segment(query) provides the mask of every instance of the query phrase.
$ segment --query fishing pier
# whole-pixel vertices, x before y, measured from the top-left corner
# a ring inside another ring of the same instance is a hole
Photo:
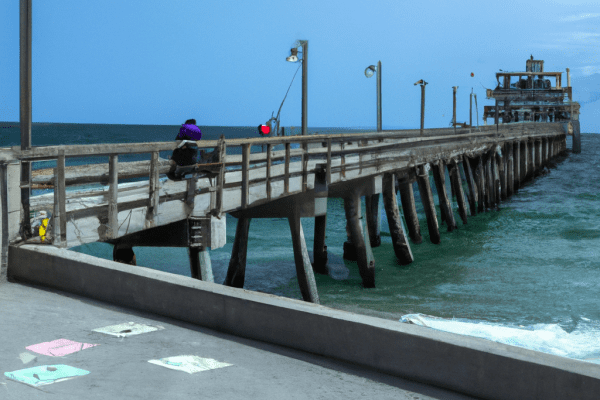
[[[0,151],[2,194],[2,232],[3,254],[10,253],[9,247],[27,244],[42,244],[66,249],[87,243],[101,241],[121,246],[189,247],[191,277],[212,282],[210,251],[226,244],[225,221],[227,214],[237,218],[237,227],[225,285],[240,288],[244,286],[248,234],[252,218],[288,218],[299,285],[304,301],[319,303],[314,273],[327,273],[327,244],[325,240],[328,198],[343,198],[349,238],[344,245],[344,257],[356,261],[365,288],[376,287],[375,264],[371,248],[379,245],[379,196],[382,195],[395,254],[400,265],[413,262],[411,247],[425,240],[440,244],[440,229],[453,230],[479,213],[492,210],[516,191],[527,180],[537,175],[552,158],[565,151],[569,124],[525,122],[485,126],[478,128],[412,130],[364,133],[199,141],[199,148],[213,152],[217,159],[210,172],[192,174],[178,182],[163,177],[169,168],[168,162],[159,158],[159,152],[174,149],[173,142],[130,144],[103,144],[37,147],[28,150],[13,148]],[[29,184],[19,180],[20,163],[56,159],[56,169],[39,171],[32,179],[31,187],[54,187],[54,192],[22,199],[20,195]],[[43,212],[51,220],[45,239],[26,234],[31,219],[25,208],[34,215]],[[65,168],[66,158],[84,156],[106,156],[108,163]],[[313,250],[314,260],[310,260],[300,218],[315,218]],[[414,193],[417,189],[426,215],[427,234],[423,234],[417,214]],[[120,155],[150,153],[150,161],[118,162]],[[69,187],[92,183],[105,185],[95,189],[66,190]],[[119,179],[145,176],[149,179],[137,182],[119,183]],[[430,176],[436,188],[439,210],[433,197]],[[227,149],[241,148],[241,154],[227,154]],[[2,265],[4,275],[10,266],[6,257]],[[366,210],[364,218],[361,211],[363,198]],[[399,213],[404,213],[404,225]]]

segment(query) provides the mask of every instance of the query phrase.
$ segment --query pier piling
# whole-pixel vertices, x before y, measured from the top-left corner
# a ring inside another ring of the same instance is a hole
[[[458,210],[463,224],[467,224],[467,210],[465,198],[460,176],[458,164],[454,159],[448,165],[449,174],[453,190],[456,195],[458,206]]]
[[[327,247],[325,243],[326,231],[326,224],[327,218],[326,214],[321,216],[316,216],[315,219],[314,235],[313,254],[314,256],[313,271],[320,274],[328,274],[327,266],[328,256]]]
[[[313,269],[310,260],[301,223],[300,218],[298,213],[294,213],[288,217],[292,237],[294,256],[297,276],[303,300],[309,302],[319,304],[319,299]]]
[[[406,265],[412,263],[414,259],[401,222],[397,202],[395,186],[395,176],[391,173],[386,173],[383,177],[383,199],[394,251],[400,265]]]
[[[514,190],[514,169],[513,146],[513,142],[508,142],[505,147],[506,155],[506,183],[507,181],[506,188],[506,193],[507,197],[513,196]]]
[[[401,200],[402,208],[409,233],[409,236],[414,244],[422,244],[422,239],[418,217],[416,210],[413,188],[413,182],[408,178],[403,178],[398,180],[398,186]]]
[[[240,217],[237,222],[236,232],[232,250],[232,254],[229,265],[224,285],[239,288],[243,288],[244,284],[248,241],[249,229],[251,218]]]
[[[371,195],[366,195],[365,199],[366,221],[369,228],[369,236],[371,247],[377,247],[381,245],[380,228],[380,222],[381,220],[379,212],[379,194],[375,194]]]
[[[356,251],[357,262],[364,288],[370,288],[375,287],[375,271],[374,260],[369,260],[368,253],[368,248],[370,251],[370,245],[369,241],[364,239],[360,219],[361,208],[360,205],[360,195],[356,193],[352,193],[351,195],[344,198],[344,205],[348,228],[351,238],[352,243]],[[368,230],[368,224],[365,225],[364,229]]]
[[[465,154],[463,157],[463,169],[467,183],[468,188],[469,192],[468,198],[471,216],[475,216],[477,213],[477,201],[478,199],[477,186],[475,182],[473,171],[471,167],[471,163],[468,157]]]
[[[214,279],[209,251],[200,247],[194,246],[189,246],[188,249],[188,254],[190,262],[190,269],[192,278],[209,282],[214,282]]]
[[[521,168],[520,155],[520,141],[515,141],[512,146],[513,148],[513,164],[514,168],[513,177],[514,180],[513,193],[517,191],[520,187]]]
[[[433,165],[433,171],[434,179],[438,195],[441,213],[442,217],[442,221],[446,222],[448,228],[448,232],[450,232],[457,228],[450,200],[449,201],[445,183],[445,163],[441,158],[437,163]]]
[[[424,208],[426,216],[430,240],[434,244],[440,244],[440,235],[436,212],[430,185],[428,169],[424,165],[418,167],[417,174],[417,179],[420,195]]]

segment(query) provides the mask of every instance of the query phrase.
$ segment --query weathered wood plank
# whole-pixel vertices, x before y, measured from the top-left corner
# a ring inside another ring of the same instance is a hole
[[[285,144],[285,150],[286,154],[285,157],[284,188],[284,193],[289,193],[289,189],[290,167],[291,157],[290,152],[291,148],[291,144],[289,142]]]
[[[67,224],[66,203],[65,169],[65,157],[64,150],[61,150],[58,155],[55,177],[56,186],[55,209],[58,213],[58,220],[54,217],[54,223],[59,225],[59,238],[58,242],[60,247],[66,247],[67,241],[67,232],[66,228]]]
[[[272,152],[272,144],[267,144],[267,155],[266,176],[266,182],[265,180],[267,195],[267,199],[271,201],[271,168],[272,158],[271,160]]]
[[[159,173],[158,162],[159,152],[153,152],[151,156],[150,172],[149,183],[149,199],[148,203],[147,216],[148,228],[156,226],[156,220],[158,215],[159,201]]]

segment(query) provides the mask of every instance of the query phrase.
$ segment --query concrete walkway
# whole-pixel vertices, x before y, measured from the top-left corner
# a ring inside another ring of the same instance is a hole
[[[0,399],[36,399],[40,398],[73,399],[173,399],[204,398],[213,400],[224,399],[430,399],[464,400],[473,398],[310,354],[256,341],[241,338],[156,315],[131,310],[62,292],[16,283],[0,282]],[[90,371],[88,375],[35,388],[6,378],[4,373],[37,366],[63,364]],[[149,363],[148,360],[181,355],[194,355],[232,364],[232,366],[190,374]],[[63,339],[100,345],[60,357],[42,355],[26,349],[28,345]],[[95,328],[131,322],[164,327],[162,330],[121,338],[91,331]]]

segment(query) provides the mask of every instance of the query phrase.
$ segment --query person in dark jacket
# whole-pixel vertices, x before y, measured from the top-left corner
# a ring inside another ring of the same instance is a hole
[[[199,162],[198,155],[198,148],[195,142],[196,141],[201,139],[201,130],[196,125],[195,119],[188,119],[181,127],[176,139],[177,141],[181,141],[178,146],[174,151],[171,159],[179,166],[186,166],[196,164]]]

